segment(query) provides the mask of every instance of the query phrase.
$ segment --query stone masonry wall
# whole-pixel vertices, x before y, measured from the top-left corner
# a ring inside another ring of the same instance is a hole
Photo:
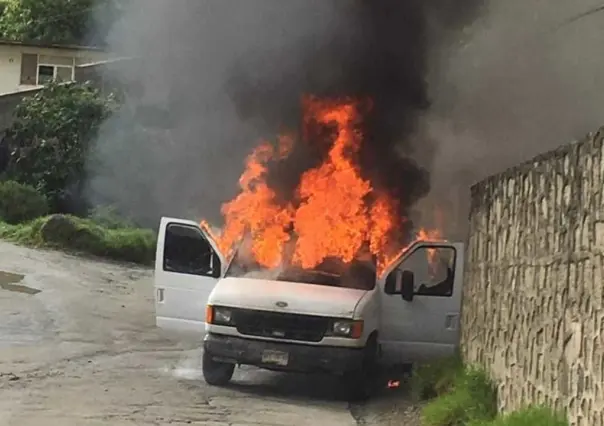
[[[472,197],[462,319],[462,350],[466,361],[484,365],[499,385],[499,406],[505,412],[528,404],[545,403],[558,408],[566,408],[572,425],[603,426],[604,420],[604,128],[580,141],[541,156],[529,162],[478,183],[472,189]]]

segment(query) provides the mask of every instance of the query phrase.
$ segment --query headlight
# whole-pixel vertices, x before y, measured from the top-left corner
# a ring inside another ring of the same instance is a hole
[[[232,321],[232,310],[226,308],[220,307],[215,307],[214,310],[214,322],[215,324],[226,325],[230,325]]]
[[[363,332],[363,320],[336,320],[332,322],[328,335],[336,337],[345,337],[352,338],[356,339],[361,337]]]
[[[208,305],[206,311],[206,323],[210,324],[231,326],[234,325],[233,318],[233,313],[232,309],[224,307],[220,307]]]

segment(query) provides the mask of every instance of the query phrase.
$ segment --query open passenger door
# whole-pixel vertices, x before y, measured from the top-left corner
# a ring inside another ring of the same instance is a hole
[[[161,328],[173,331],[203,333],[205,325],[205,308],[210,294],[227,267],[225,259],[220,253],[216,244],[199,224],[194,221],[163,217],[160,223],[157,243],[155,267],[155,293],[156,325]]]
[[[462,243],[432,242],[418,242],[411,247],[378,278],[381,294],[381,324],[380,339],[385,361],[395,364],[423,361],[454,355],[459,345],[460,331],[459,324],[462,296],[464,255]]]

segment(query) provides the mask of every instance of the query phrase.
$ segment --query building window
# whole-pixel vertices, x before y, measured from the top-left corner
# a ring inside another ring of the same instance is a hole
[[[62,66],[58,66],[56,67],[55,68],[55,78],[57,81],[64,82],[71,81],[74,79],[73,76],[74,71],[73,67]]]
[[[21,77],[20,81],[21,85],[44,85],[54,80],[55,81],[65,82],[74,80],[75,58],[71,57],[50,56],[22,53]]]
[[[39,65],[38,68],[38,78],[37,83],[38,85],[42,85],[46,84],[50,82],[54,79],[55,73],[55,67],[51,66],[43,65]]]
[[[44,64],[38,66],[38,78],[37,85],[43,85],[47,84],[52,81],[67,82],[73,80],[74,67],[48,65]]]

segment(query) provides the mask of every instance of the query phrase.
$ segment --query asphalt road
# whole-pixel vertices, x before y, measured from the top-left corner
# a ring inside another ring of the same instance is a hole
[[[363,406],[352,406],[342,399],[337,382],[333,378],[273,373],[252,368],[237,369],[232,386],[226,388],[209,387],[203,381],[200,370],[201,348],[197,339],[168,337],[154,326],[153,310],[152,271],[85,259],[56,252],[35,250],[0,242],[0,425],[36,426],[97,425],[299,425],[412,424],[410,409],[402,395],[389,391]]]

